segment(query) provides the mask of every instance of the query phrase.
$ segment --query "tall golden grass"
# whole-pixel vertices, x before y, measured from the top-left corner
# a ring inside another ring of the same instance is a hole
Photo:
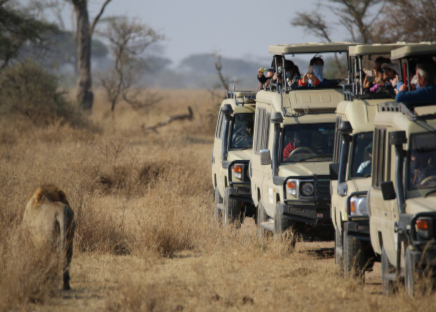
[[[337,277],[331,252],[332,244],[312,247],[309,243],[297,244],[296,250],[289,248],[289,241],[272,238],[262,243],[257,242],[255,226],[250,219],[241,229],[219,227],[213,219],[212,207],[213,199],[210,157],[218,108],[207,92],[196,90],[160,90],[165,99],[145,114],[122,103],[111,116],[109,104],[98,94],[91,119],[93,128],[75,129],[57,122],[45,128],[38,128],[24,121],[6,120],[0,124],[0,242],[0,310],[37,304],[55,311],[67,303],[74,311],[82,308],[74,299],[59,304],[61,279],[52,268],[56,263],[45,250],[33,250],[29,238],[22,235],[20,225],[25,205],[37,184],[53,183],[64,189],[76,216],[76,231],[71,273],[72,298],[91,290],[97,294],[87,300],[89,309],[105,309],[109,311],[228,310],[268,310],[323,311],[353,309],[360,311],[386,310],[405,311],[413,309],[431,310],[435,298],[434,294],[410,299],[403,294],[387,298],[380,295],[381,288],[378,281],[373,285]],[[189,105],[195,113],[193,121],[178,121],[158,129],[158,133],[144,132],[144,128],[174,115],[186,113]]]

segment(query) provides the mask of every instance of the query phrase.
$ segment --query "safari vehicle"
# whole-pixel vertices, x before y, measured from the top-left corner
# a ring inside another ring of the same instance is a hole
[[[366,205],[366,196],[371,183],[371,161],[373,138],[373,121],[379,107],[379,103],[392,100],[387,93],[375,93],[363,90],[359,82],[363,80],[364,68],[373,68],[375,59],[381,56],[390,57],[390,50],[403,46],[405,44],[378,44],[349,46],[349,67],[351,80],[348,90],[344,92],[346,100],[339,103],[336,112],[336,135],[335,139],[333,161],[331,165],[331,215],[335,232],[335,261],[339,269],[344,272],[345,277],[351,274],[364,278],[364,271],[372,269],[374,254],[371,247],[369,235],[369,220]]]
[[[435,276],[436,248],[436,171],[435,165],[436,157],[436,98],[434,103],[419,103],[420,107],[407,106],[402,103],[390,102],[382,103],[374,121],[374,149],[372,175],[372,184],[368,194],[368,211],[370,218],[370,240],[375,253],[381,255],[382,269],[382,287],[384,293],[389,293],[393,287],[393,281],[404,279],[406,291],[410,294],[414,293],[417,279],[424,274]],[[391,51],[391,59],[399,59],[405,70],[401,75],[411,82],[408,63],[425,56],[436,56],[436,45],[423,45],[407,46]]]
[[[222,222],[226,225],[237,221],[242,223],[245,215],[252,216],[256,213],[252,204],[250,179],[248,175],[248,165],[252,154],[253,132],[256,93],[251,91],[226,91],[226,96],[221,104],[217,124],[213,150],[212,151],[212,182],[215,193],[215,218],[218,222]]]
[[[254,141],[250,169],[252,196],[254,204],[257,208],[257,216],[258,234],[261,239],[267,230],[279,235],[289,228],[293,238],[291,242],[294,246],[298,234],[304,235],[310,239],[333,239],[333,228],[330,216],[330,191],[329,164],[332,160],[335,125],[335,111],[338,104],[344,98],[343,89],[344,79],[330,79],[327,87],[299,87],[294,84],[271,83],[267,89],[258,91],[256,98],[256,115],[254,129]],[[339,52],[347,54],[350,43],[309,43],[271,46],[268,51],[274,55],[275,63],[285,64],[285,55],[291,54],[300,56],[304,54],[312,56],[316,54]],[[276,65],[276,70],[285,82],[285,76]],[[289,153],[291,145],[295,148]],[[302,144],[298,148],[297,140]]]

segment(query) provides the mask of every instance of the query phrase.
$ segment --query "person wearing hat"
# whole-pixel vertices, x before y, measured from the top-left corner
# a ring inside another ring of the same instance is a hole
[[[430,62],[418,63],[416,69],[417,84],[419,89],[412,91],[406,91],[407,85],[402,85],[395,99],[397,102],[401,102],[407,105],[416,104],[412,106],[421,106],[418,104],[434,101],[432,102],[436,102],[436,87],[435,83],[436,75],[436,64],[432,61]]]

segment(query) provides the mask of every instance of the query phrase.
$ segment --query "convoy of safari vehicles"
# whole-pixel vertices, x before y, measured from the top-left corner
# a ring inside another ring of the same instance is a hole
[[[252,154],[253,132],[256,93],[249,91],[227,91],[226,96],[221,105],[216,129],[214,145],[212,153],[212,181],[215,191],[215,204],[214,211],[216,220],[225,225],[237,222],[241,224],[245,215],[251,216],[255,216],[255,210],[252,204],[250,185],[250,179],[248,173],[248,165]]]
[[[290,229],[293,245],[298,234],[320,239],[332,239],[333,230],[330,214],[330,189],[329,164],[332,160],[335,119],[335,112],[337,105],[343,98],[343,87],[344,79],[331,79],[324,85],[316,88],[276,83],[271,83],[267,90],[258,91],[256,98],[256,115],[254,129],[253,153],[251,158],[250,171],[252,198],[257,210],[258,236],[262,237],[266,230],[278,234]],[[347,54],[350,43],[328,43],[320,44],[308,43],[270,46],[269,52],[273,54],[276,64],[285,64],[286,56],[308,54],[312,57],[317,54],[337,52]],[[285,80],[285,70],[279,71],[280,67],[276,66],[284,82]]]
[[[407,293],[413,294],[417,279],[425,275],[435,276],[436,270],[436,148],[436,99],[431,103],[416,103],[415,109],[402,103],[388,102],[380,104],[380,111],[374,119],[374,147],[372,177],[372,184],[368,193],[368,211],[370,218],[370,233],[371,243],[375,253],[381,255],[382,269],[382,284],[383,292],[387,293],[392,290],[394,281],[404,280]],[[419,63],[422,57],[436,57],[436,44],[421,44],[404,46],[391,52],[391,59],[400,60],[401,67],[405,69],[399,77],[408,84],[409,91],[412,73],[408,65],[413,61]]]
[[[400,60],[399,78],[410,88],[411,64],[421,57],[436,57],[436,44],[387,44],[357,45],[349,43],[334,43],[314,44],[302,44],[270,46],[270,53],[274,54],[274,68],[279,78],[257,93],[228,91],[220,110],[212,158],[212,177],[215,190],[215,216],[225,224],[242,221],[245,215],[256,217],[259,239],[265,235],[266,230],[278,235],[289,229],[290,233],[315,238],[335,240],[335,261],[346,275],[364,276],[364,271],[372,268],[373,261],[381,259],[383,292],[388,293],[393,287],[392,282],[404,279],[407,292],[413,294],[417,278],[425,274],[436,275],[436,157],[436,105],[426,104],[413,110],[383,94],[364,94],[361,87],[364,68],[369,68],[378,55],[390,55],[392,60]],[[348,81],[330,79],[327,86],[314,88],[302,87],[292,83],[278,83],[287,79],[282,65],[287,55],[318,54],[327,52],[348,53]],[[251,141],[243,146],[236,144],[232,135],[249,124]],[[296,235],[292,235],[291,244],[295,244]]]
[[[369,233],[369,220],[366,207],[366,195],[371,183],[371,162],[373,139],[374,118],[379,109],[379,103],[393,100],[387,93],[364,92],[363,85],[359,82],[364,81],[365,68],[374,68],[375,60],[389,55],[391,50],[404,45],[404,43],[396,44],[378,44],[350,46],[349,51],[349,58],[350,82],[345,94],[345,100],[339,103],[336,112],[336,132],[333,161],[331,165],[331,215],[335,232],[335,261],[340,271],[344,270],[345,276],[352,274],[364,277],[364,270],[371,270],[374,258],[374,254],[371,247]],[[370,72],[366,79],[373,78],[374,74]]]

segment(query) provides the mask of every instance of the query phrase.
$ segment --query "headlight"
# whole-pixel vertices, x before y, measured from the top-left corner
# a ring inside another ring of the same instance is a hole
[[[422,238],[425,239],[429,239],[430,218],[423,218],[421,217],[416,220],[416,222],[415,227],[418,235]]]
[[[367,198],[366,196],[358,197],[353,196],[350,200],[350,215],[353,216],[368,216],[367,205]]]
[[[314,187],[313,183],[307,182],[306,182],[302,184],[301,189],[302,195],[307,196],[312,196],[314,192]]]
[[[298,180],[287,180],[286,186],[287,190],[287,193],[291,195],[296,197],[297,196],[297,192],[298,186],[299,185]]]
[[[242,180],[242,166],[240,165],[234,165],[233,167],[234,175],[236,178]]]

